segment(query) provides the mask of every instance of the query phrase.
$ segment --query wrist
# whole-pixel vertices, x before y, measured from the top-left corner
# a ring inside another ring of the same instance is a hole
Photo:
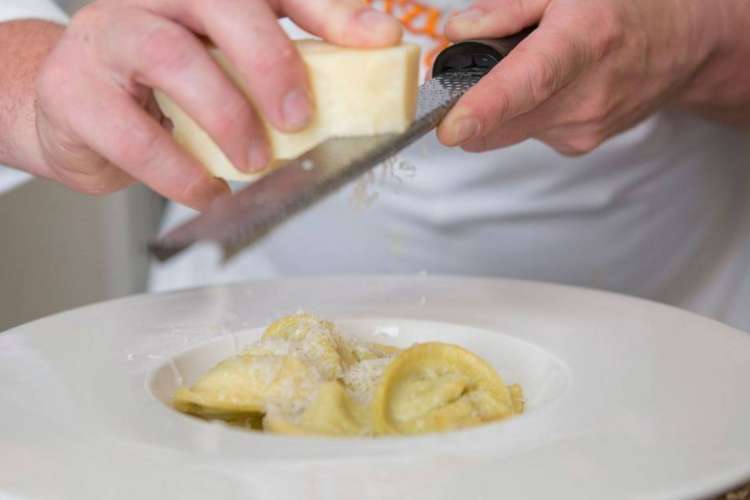
[[[49,176],[49,170],[44,160],[36,129],[36,115],[35,96],[36,80],[43,62],[54,47],[64,32],[64,27],[54,23],[38,20],[20,20],[0,23],[0,66],[4,68],[0,75],[0,151],[0,163],[26,171],[36,175]]]
[[[745,0],[719,0],[710,4],[697,0],[701,5],[701,13],[695,20],[700,26],[701,51],[696,61],[695,68],[677,98],[677,105],[711,117],[734,123],[747,122],[750,108],[750,67],[747,63],[750,58],[750,39],[747,35],[747,28],[750,24],[750,8]]]

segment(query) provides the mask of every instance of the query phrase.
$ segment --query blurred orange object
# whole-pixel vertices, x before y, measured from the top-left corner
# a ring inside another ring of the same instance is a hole
[[[385,12],[393,15],[401,21],[406,31],[415,35],[430,38],[433,42],[433,47],[425,53],[423,63],[430,68],[437,54],[450,44],[443,32],[444,21],[447,17],[446,13],[440,9],[415,0],[365,0],[367,4],[379,8]]]

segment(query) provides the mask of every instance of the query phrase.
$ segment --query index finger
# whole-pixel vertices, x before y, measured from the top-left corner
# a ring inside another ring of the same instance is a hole
[[[370,8],[360,0],[215,0],[211,2],[200,0],[137,0],[145,7],[156,10],[197,32],[208,36],[224,53],[241,78],[244,88],[249,91],[261,113],[279,130],[293,132],[301,130],[310,122],[313,112],[307,71],[292,42],[278,24],[277,17],[287,15],[305,30],[337,44],[359,47],[376,47],[397,44],[401,37],[401,29],[397,19]]]
[[[88,80],[80,89],[82,95],[98,96],[96,99],[78,99],[76,112],[71,117],[74,127],[84,142],[100,155],[132,176],[167,198],[200,210],[206,210],[215,199],[229,193],[229,188],[224,181],[214,178],[194,159],[174,142],[170,135],[143,109],[127,93],[104,78]]]
[[[438,128],[438,137],[445,145],[456,146],[490,133],[496,128],[511,119],[535,109],[569,84],[581,73],[588,60],[588,54],[580,37],[550,23],[543,24],[520,44],[458,102]]]

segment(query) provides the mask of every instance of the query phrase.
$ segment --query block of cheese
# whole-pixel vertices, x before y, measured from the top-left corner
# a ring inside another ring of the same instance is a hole
[[[419,72],[419,46],[410,44],[374,49],[355,49],[336,46],[317,40],[302,40],[295,43],[308,69],[315,106],[315,113],[311,126],[298,133],[281,133],[264,120],[267,136],[271,147],[272,159],[269,168],[283,161],[295,158],[331,137],[340,137],[402,132],[411,124],[415,117]],[[251,180],[259,176],[243,173],[234,167],[210,136],[173,101],[161,92],[156,92],[156,98],[162,111],[174,123],[173,135],[178,143],[203,164],[213,175],[229,180]],[[212,54],[237,85],[243,87],[239,78],[222,54],[213,49]]]

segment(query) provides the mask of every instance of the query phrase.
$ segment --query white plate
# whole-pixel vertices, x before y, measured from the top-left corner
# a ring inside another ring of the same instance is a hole
[[[668,307],[611,294],[551,285],[506,281],[418,276],[414,277],[358,277],[273,281],[155,296],[141,296],[71,311],[0,334],[0,497],[93,499],[304,499],[507,498],[542,499],[668,499],[704,497],[728,489],[750,477],[750,336],[709,320]],[[436,339],[459,343],[494,363],[508,382],[521,382],[528,396],[528,413],[511,421],[460,432],[411,438],[368,440],[277,437],[246,432],[180,415],[164,404],[182,376],[189,383],[205,369],[254,338],[270,319],[302,309],[333,319],[357,335],[386,336],[397,345]]]

